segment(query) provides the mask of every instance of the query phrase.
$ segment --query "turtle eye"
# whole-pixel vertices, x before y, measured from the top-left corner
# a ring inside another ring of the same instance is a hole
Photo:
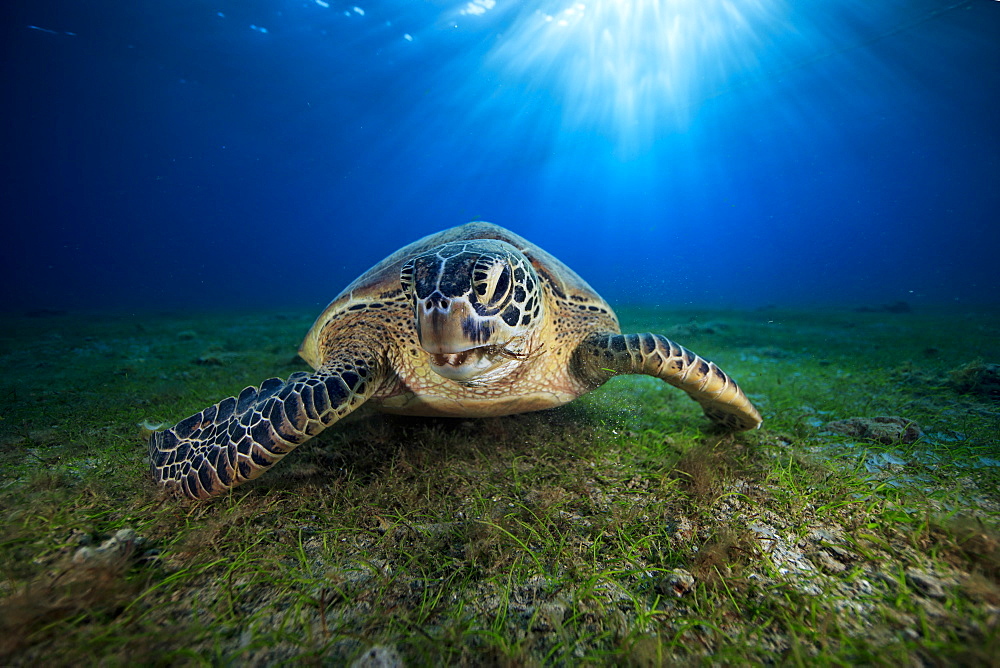
[[[476,262],[473,272],[473,288],[478,302],[484,306],[492,308],[498,308],[508,301],[512,290],[511,270],[510,265],[505,261],[492,258],[482,258]]]
[[[413,282],[414,260],[410,259],[402,268],[400,274],[400,281],[402,289],[406,293],[411,293]]]

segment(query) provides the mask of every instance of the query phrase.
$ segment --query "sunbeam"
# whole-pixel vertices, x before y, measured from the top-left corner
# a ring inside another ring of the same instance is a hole
[[[784,21],[786,10],[782,0],[757,0],[749,2],[678,0],[589,0],[585,2],[549,2],[539,9],[519,14],[498,41],[489,58],[490,64],[517,75],[531,88],[552,90],[559,102],[567,129],[583,129],[608,134],[625,147],[638,148],[666,129],[681,130],[689,123],[692,104],[725,84],[730,77],[758,66],[757,53],[775,34],[790,30]]]

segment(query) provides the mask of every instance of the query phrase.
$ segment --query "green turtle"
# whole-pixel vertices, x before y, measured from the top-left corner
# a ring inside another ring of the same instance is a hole
[[[382,411],[404,415],[482,417],[533,411],[562,405],[592,390],[618,374],[649,374],[685,391],[714,423],[733,431],[756,429],[763,420],[740,388],[722,369],[661,335],[649,333],[622,335],[614,311],[582,278],[554,257],[503,227],[477,221],[425,237],[392,254],[351,283],[321,313],[305,337],[298,354],[316,371],[294,373],[286,380],[271,378],[150,436],[151,473],[159,484],[192,498],[208,498],[259,476],[295,448],[367,402]]]

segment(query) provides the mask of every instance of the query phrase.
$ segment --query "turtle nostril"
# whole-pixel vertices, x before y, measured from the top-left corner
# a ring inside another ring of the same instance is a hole
[[[427,298],[426,303],[425,301],[427,311],[435,309],[443,311],[448,310],[451,301],[444,296],[444,295],[439,292],[435,292]]]

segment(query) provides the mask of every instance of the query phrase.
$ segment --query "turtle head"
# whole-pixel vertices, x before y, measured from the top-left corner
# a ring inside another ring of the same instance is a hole
[[[445,243],[409,260],[401,269],[400,282],[413,301],[415,322],[420,346],[428,356],[431,368],[442,377],[469,384],[484,384],[507,375],[534,352],[533,347],[543,316],[540,281],[530,261],[512,245],[498,240],[472,240]]]

